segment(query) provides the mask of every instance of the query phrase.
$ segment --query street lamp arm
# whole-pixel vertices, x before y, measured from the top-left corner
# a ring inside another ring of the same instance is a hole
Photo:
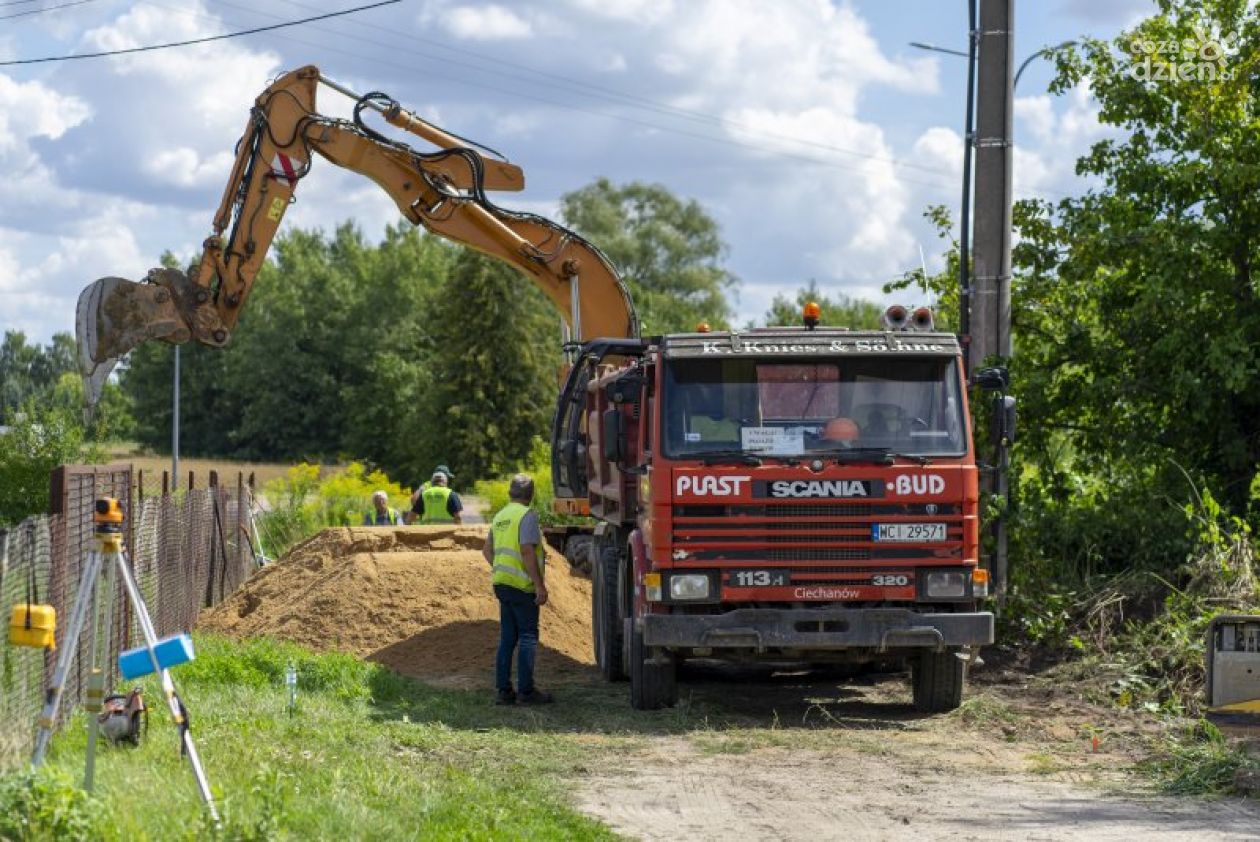
[[[1016,72],[1012,86],[1013,89],[1017,88],[1019,80],[1028,65],[1038,58],[1046,55],[1057,50],[1076,45],[1077,41],[1069,40],[1054,46],[1046,46],[1035,52],[1026,58],[1021,64]]]

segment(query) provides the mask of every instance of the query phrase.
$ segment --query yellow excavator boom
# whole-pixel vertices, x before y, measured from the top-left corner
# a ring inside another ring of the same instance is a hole
[[[629,294],[611,263],[595,246],[573,232],[541,216],[499,208],[487,198],[487,191],[519,191],[525,186],[522,169],[490,151],[428,123],[383,94],[358,95],[308,65],[280,76],[256,99],[200,260],[190,275],[171,269],[152,269],[143,283],[107,276],[88,286],[79,297],[76,325],[79,357],[89,403],[94,404],[116,360],[144,341],[158,339],[173,343],[192,341],[219,347],[227,345],[299,181],[307,174],[315,155],[370,178],[389,194],[404,217],[438,235],[500,259],[521,271],[547,295],[568,323],[571,341],[638,335],[638,324]],[[353,121],[322,116],[316,109],[316,92],[320,83],[356,100]],[[438,147],[424,153],[372,130],[361,117],[368,109],[379,112],[388,123]]]

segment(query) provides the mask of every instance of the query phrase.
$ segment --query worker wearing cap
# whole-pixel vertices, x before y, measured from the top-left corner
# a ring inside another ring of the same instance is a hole
[[[412,494],[411,501],[413,511],[406,514],[406,523],[412,523],[415,517],[419,515],[422,511],[422,506],[420,500],[422,493],[432,487],[432,479],[428,479]],[[455,476],[449,467],[444,464],[439,464],[433,471],[434,474],[440,473],[444,474],[449,482]]]
[[[528,475],[518,474],[511,479],[509,487],[509,503],[493,517],[489,534],[482,555],[491,566],[493,589],[500,605],[500,638],[496,659],[496,704],[543,704],[553,702],[551,694],[538,690],[534,683],[534,666],[538,641],[539,613],[548,598],[544,580],[544,559],[541,531],[537,513],[529,508],[534,496],[534,482]],[[514,650],[517,658],[518,693],[512,689],[511,668]]]
[[[382,490],[376,490],[372,496],[373,509],[364,514],[363,525],[368,526],[384,526],[401,524],[402,520],[398,511],[388,505],[388,494]]]
[[[458,524],[462,522],[462,503],[458,494],[449,488],[447,475],[439,471],[434,473],[428,488],[422,491],[411,512],[414,517],[419,517],[421,524]]]

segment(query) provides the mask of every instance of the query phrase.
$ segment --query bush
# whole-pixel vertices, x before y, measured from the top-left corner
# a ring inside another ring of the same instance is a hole
[[[101,835],[98,823],[101,807],[66,775],[44,769],[28,771],[0,779],[0,840],[51,840],[97,838]]]
[[[96,447],[86,446],[83,427],[69,410],[50,408],[39,408],[33,403],[28,403],[7,433],[0,434],[0,526],[16,523],[28,516],[48,512],[50,498],[50,472],[59,465],[100,460],[100,455]]]
[[[553,508],[554,496],[551,469],[551,448],[538,437],[532,441],[528,460],[518,471],[495,479],[476,481],[472,493],[486,501],[490,515],[498,511],[509,502],[508,490],[512,476],[517,472],[529,474],[534,479],[535,495],[531,508],[537,511],[542,526],[586,523],[588,519],[554,513]]]
[[[266,550],[273,555],[281,555],[298,542],[327,527],[360,525],[366,512],[371,508],[371,496],[377,490],[385,490],[392,506],[404,512],[410,505],[410,490],[394,482],[377,469],[368,473],[362,464],[353,462],[344,468],[320,478],[320,466],[304,463],[290,468],[285,478],[273,480],[264,487],[264,495],[271,507],[259,520],[259,528],[264,537]]]

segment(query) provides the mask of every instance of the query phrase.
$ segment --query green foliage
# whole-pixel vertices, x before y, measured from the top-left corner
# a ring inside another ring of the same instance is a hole
[[[24,333],[7,330],[0,346],[0,426],[13,424],[25,405],[33,403],[44,409],[51,408],[61,409],[78,417],[84,406],[82,381],[78,373],[74,338],[68,333],[56,333],[48,346],[28,345]],[[110,381],[105,384],[97,411],[87,432],[92,439],[126,439],[134,434],[134,421],[129,400],[117,383]]]
[[[181,348],[181,449],[186,455],[262,459],[336,458],[350,452],[394,472],[402,470],[412,450],[414,412],[427,388],[428,304],[436,285],[444,280],[454,249],[400,222],[377,247],[368,245],[354,225],[341,225],[332,236],[294,229],[278,237],[238,324],[231,347],[224,351],[190,344]],[[122,375],[122,385],[135,402],[139,443],[160,451],[168,449],[171,423],[172,346],[150,341],[134,350]]]
[[[620,187],[602,178],[592,184],[561,197],[562,216],[567,223],[605,252],[629,287],[645,335],[692,331],[699,322],[707,322],[715,329],[728,327],[731,310],[726,294],[738,281],[721,263],[727,249],[715,220],[694,200],[681,200],[662,186],[634,182]]]
[[[767,326],[798,326],[802,324],[802,308],[806,303],[815,302],[821,307],[820,322],[821,326],[846,327],[857,330],[866,329],[878,329],[884,308],[875,303],[838,294],[833,298],[822,293],[813,280],[808,285],[800,289],[791,298],[781,293],[775,296],[764,321]]]
[[[527,458],[533,440],[547,431],[556,400],[558,317],[546,300],[512,268],[470,250],[460,253],[450,278],[443,284],[432,309],[429,330],[435,344],[430,367],[432,383],[420,404],[412,409],[419,430],[425,430],[425,446],[416,448],[416,457],[409,464],[415,476],[426,478],[438,462],[450,465],[461,479],[499,475]]]
[[[83,428],[72,411],[52,407],[42,408],[31,402],[15,416],[13,426],[5,433],[0,435],[0,526],[15,523],[30,515],[48,512],[50,498],[50,473],[57,465],[99,461],[101,456],[98,449],[85,443]]]
[[[80,788],[67,772],[41,769],[22,772],[0,779],[0,839],[24,842],[53,842],[57,840],[98,838],[101,833],[99,818],[102,806]]]
[[[1022,202],[1016,217],[1022,239],[1015,258],[1022,271],[1012,295],[1019,301],[1012,330],[1021,337],[1019,370],[1029,406],[1043,421],[1029,443],[1035,449],[1053,449],[1060,437],[1086,458],[1154,465],[1175,457],[1191,475],[1206,477],[1232,511],[1243,513],[1260,458],[1260,393],[1253,387],[1260,368],[1260,293],[1252,267],[1260,246],[1260,152],[1254,142],[1258,91],[1241,65],[1235,79],[1145,81],[1131,71],[1140,57],[1132,52],[1134,43],[1194,40],[1196,28],[1239,33],[1239,54],[1230,60],[1242,65],[1260,49],[1260,17],[1255,7],[1229,0],[1169,0],[1153,15],[1111,43],[1089,40],[1060,52],[1053,91],[1062,93],[1088,80],[1103,122],[1124,132],[1097,142],[1076,169],[1101,187],[1057,204]]]
[[[535,495],[531,508],[538,513],[542,526],[585,523],[590,521],[576,516],[556,514],[552,508],[554,496],[551,480],[551,448],[540,438],[536,438],[532,443],[528,459],[516,468],[497,478],[477,481],[472,492],[478,497],[486,501],[489,515],[497,512],[509,503],[508,491],[511,478],[515,473],[525,473],[533,478],[535,485]]]
[[[344,468],[328,473],[321,478],[321,468],[317,465],[303,463],[289,469],[285,477],[276,479],[266,484],[263,493],[270,507],[258,520],[266,551],[273,557],[281,555],[296,543],[328,527],[362,525],[365,514],[372,510],[372,494],[378,490],[386,491],[391,506],[402,512],[410,507],[410,491],[392,480],[379,470],[368,471],[362,464],[353,462]]]

